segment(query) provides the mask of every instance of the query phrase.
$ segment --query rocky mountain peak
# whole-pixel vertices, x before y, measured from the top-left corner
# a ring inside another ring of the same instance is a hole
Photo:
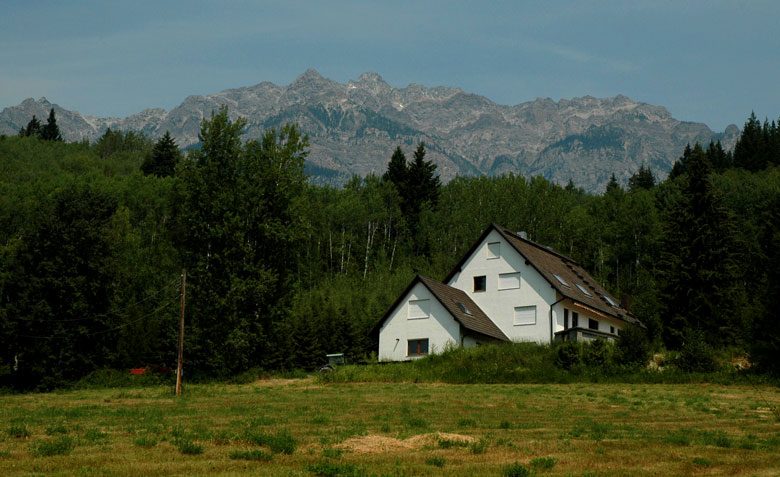
[[[623,182],[644,163],[663,179],[686,144],[720,139],[725,149],[732,148],[740,129],[732,125],[723,133],[715,134],[705,124],[676,121],[664,107],[637,102],[622,94],[611,98],[582,97],[555,101],[546,97],[508,107],[452,87],[428,87],[413,83],[403,89],[390,86],[376,72],[367,72],[345,85],[326,78],[310,68],[285,87],[266,82],[204,96],[190,96],[169,112],[155,107],[124,118],[98,118],[63,109],[44,98],[29,98],[0,112],[0,134],[16,134],[34,114],[43,120],[53,106],[65,140],[98,139],[107,129],[142,132],[154,140],[169,130],[181,148],[197,144],[201,120],[225,104],[232,120],[240,116],[249,120],[245,138],[256,139],[267,129],[295,122],[310,138],[311,149],[306,165],[315,182],[340,185],[352,175],[382,174],[392,153],[399,144],[409,155],[418,141],[424,141],[444,181],[459,175],[516,173],[527,176],[540,175],[563,185],[571,178],[576,185],[590,191],[602,191],[612,172]]]

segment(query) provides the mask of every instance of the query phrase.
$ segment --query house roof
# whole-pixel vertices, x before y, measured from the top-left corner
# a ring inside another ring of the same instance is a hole
[[[574,260],[525,238],[505,228],[492,223],[474,244],[444,281],[449,282],[456,273],[460,272],[463,265],[490,232],[495,230],[525,259],[526,263],[534,267],[559,294],[582,306],[627,322],[643,326],[641,322],[626,310],[620,306],[620,302],[611,295]]]
[[[509,339],[465,292],[421,275],[417,275],[391,306],[374,328],[373,331],[377,331],[385,321],[417,283],[422,283],[445,308],[461,326],[473,332],[492,338],[504,341],[509,341]]]

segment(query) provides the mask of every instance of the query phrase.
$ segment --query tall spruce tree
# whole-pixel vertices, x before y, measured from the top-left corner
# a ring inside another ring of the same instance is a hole
[[[28,137],[32,136],[35,137],[40,136],[42,127],[40,122],[34,114],[32,118],[28,123],[27,126],[20,129],[19,136]]]
[[[735,167],[743,168],[748,170],[754,172],[764,169],[768,161],[767,140],[768,132],[766,123],[762,130],[761,124],[757,119],[753,111],[745,124],[742,132],[734,148],[733,159]]]
[[[146,175],[152,174],[158,177],[170,177],[174,175],[176,166],[180,160],[181,154],[174,140],[170,135],[169,131],[166,131],[165,135],[156,142],[151,152],[144,160],[141,167],[142,172]]]
[[[61,141],[63,140],[58,126],[56,120],[56,116],[53,107],[50,111],[47,121],[47,123],[41,130],[40,136],[42,140],[53,141]]]
[[[740,315],[736,306],[738,302],[738,288],[736,268],[736,241],[731,214],[722,206],[721,200],[710,181],[711,166],[700,145],[696,144],[689,154],[686,174],[682,176],[677,191],[669,196],[664,207],[664,230],[658,267],[661,283],[660,297],[664,307],[664,340],[669,347],[681,347],[685,334],[692,329],[701,331],[709,342],[714,344],[735,343],[739,337],[738,332],[743,328],[738,321]]]
[[[628,183],[630,192],[635,192],[638,190],[650,190],[655,186],[656,182],[655,176],[650,169],[643,164],[636,173],[631,176]]]
[[[394,183],[399,193],[403,195],[402,189],[406,185],[408,174],[408,168],[405,155],[398,145],[388,164],[387,170],[381,179]]]

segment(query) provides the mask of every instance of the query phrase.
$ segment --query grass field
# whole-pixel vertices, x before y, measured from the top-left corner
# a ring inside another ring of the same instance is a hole
[[[390,475],[572,475],[576,476],[643,475],[778,475],[780,471],[780,425],[774,412],[780,404],[780,389],[769,387],[639,384],[462,385],[397,383],[321,384],[313,379],[261,381],[244,385],[188,385],[182,398],[174,398],[169,387],[87,390],[40,394],[0,396],[0,475],[304,475],[325,476]]]

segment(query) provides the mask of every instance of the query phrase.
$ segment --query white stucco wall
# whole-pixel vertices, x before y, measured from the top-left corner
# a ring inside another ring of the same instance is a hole
[[[467,259],[462,268],[447,284],[465,291],[512,341],[532,341],[543,343],[550,343],[550,305],[556,301],[556,290],[530,265],[526,265],[523,257],[506,241],[494,229],[478,246],[472,256]],[[514,321],[515,307],[526,307],[536,305],[536,324],[516,325]],[[520,288],[499,290],[499,274],[520,271]],[[486,275],[486,290],[482,292],[474,292],[474,276]],[[498,258],[490,258],[493,254],[488,252],[488,244],[500,242]],[[562,307],[555,306],[553,316],[554,322],[560,320],[562,330]]]
[[[379,332],[379,361],[401,361],[418,358],[420,356],[407,356],[408,340],[429,339],[429,353],[441,352],[448,343],[460,345],[460,325],[422,283],[417,283],[410,292],[405,295],[400,303],[385,321]],[[409,300],[428,300],[430,313],[428,318],[409,319]]]

